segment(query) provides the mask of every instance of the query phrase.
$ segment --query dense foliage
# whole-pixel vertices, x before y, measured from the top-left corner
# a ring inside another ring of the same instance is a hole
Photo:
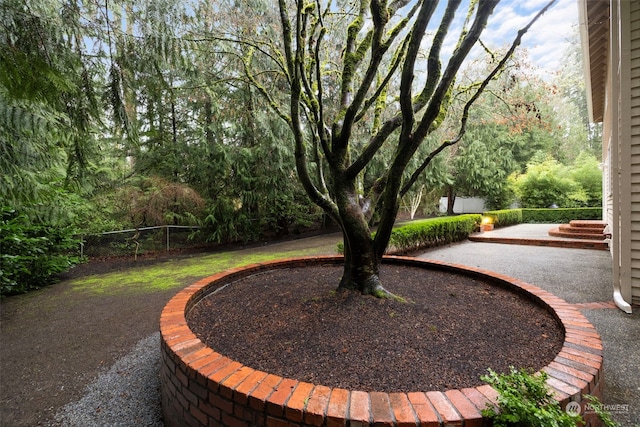
[[[482,216],[489,219],[490,223],[497,227],[507,226],[512,225],[519,224],[523,222],[523,214],[521,209],[504,209],[506,210],[487,211],[483,212]]]
[[[248,241],[302,231],[332,221],[309,198],[296,170],[295,134],[283,115],[274,114],[274,108],[288,104],[291,94],[283,50],[281,17],[274,4],[264,0],[207,2],[117,0],[103,4],[57,0],[20,1],[7,0],[0,3],[0,147],[0,198],[22,225],[10,234],[24,242],[36,236],[47,238],[55,229],[66,236],[74,228],[83,234],[156,225],[199,225],[206,240],[219,242]],[[438,116],[424,144],[417,148],[400,180],[405,183],[401,193],[411,215],[432,213],[439,197],[448,193],[485,196],[491,206],[506,207],[514,197],[509,174],[522,171],[537,151],[556,157],[558,161],[583,165],[572,169],[571,179],[581,184],[580,205],[597,204],[598,183],[593,172],[593,161],[575,161],[581,151],[598,154],[597,131],[584,124],[584,89],[574,83],[579,65],[564,66],[555,86],[537,79],[523,52],[518,50],[502,71],[489,81],[485,92],[468,114],[466,134],[455,149],[444,149],[439,157],[430,156],[458,131],[456,121]],[[325,37],[326,49],[317,48],[319,61],[327,67],[348,61],[359,67],[341,84],[342,70],[329,72],[303,89],[312,94],[314,85],[325,94],[324,116],[341,117],[340,103],[354,86],[365,80],[382,89],[376,93],[362,89],[364,107],[350,136],[350,157],[371,149],[371,135],[387,133],[390,141],[399,138],[400,129],[383,125],[400,109],[391,91],[402,86],[397,53],[407,52],[400,40],[408,34],[406,21],[394,21],[389,37],[385,59],[366,71],[372,57],[362,53],[372,40],[357,18],[349,28],[350,17],[368,18],[372,11],[361,11],[356,2],[341,2],[332,27],[328,16],[322,19],[326,28],[320,36],[320,21],[315,21],[313,44]],[[459,72],[443,100],[452,116],[459,118],[475,90],[503,53],[503,46],[484,46],[496,51]],[[377,153],[355,176],[354,192],[363,201],[397,158],[394,144],[376,140]],[[328,187],[334,186],[319,145],[309,144],[304,151],[319,154],[309,159],[309,171]],[[60,249],[47,248],[47,256],[69,256],[65,239],[50,238]],[[342,38],[354,49],[346,57],[337,47]],[[569,116],[558,120],[553,106],[561,104]],[[431,60],[433,75],[442,74],[441,65]],[[579,56],[567,55],[568,60],[579,63]],[[315,15],[311,3],[305,17]],[[443,47],[435,43],[434,58]],[[320,69],[309,63],[307,73]],[[566,140],[562,147],[549,141]],[[312,114],[302,118],[308,126]],[[372,224],[381,218],[375,213]]]
[[[549,152],[558,129],[555,123],[555,114],[550,104],[551,100],[549,86],[535,77],[525,64],[517,63],[492,85],[490,94],[480,100],[465,135],[458,145],[451,149],[446,165],[448,177],[446,189],[449,200],[449,214],[453,213],[451,209],[457,195],[483,197],[490,208],[497,209],[508,207],[514,199],[514,192],[508,177],[514,173],[519,173],[524,169],[527,162],[539,152]]]
[[[602,220],[602,208],[596,207],[594,208],[527,208],[509,209],[494,211],[487,211],[483,212],[482,216],[490,219],[491,223],[498,227],[524,223],[568,223],[573,220]]]
[[[432,218],[413,222],[410,224],[395,228],[392,232],[389,245],[389,249],[395,253],[406,253],[422,249],[439,246],[461,241],[467,239],[470,234],[477,229],[481,219],[481,215],[477,214],[469,214],[457,216],[438,218]]]
[[[480,378],[487,382],[498,392],[497,407],[490,404],[482,411],[483,416],[490,418],[496,427],[511,427],[515,426],[538,427],[571,427],[583,425],[584,421],[580,413],[576,413],[562,409],[553,392],[547,384],[548,374],[543,371],[534,374],[524,369],[518,370],[512,366],[509,373],[497,373],[489,368],[488,373]],[[620,427],[620,424],[614,421],[611,415],[597,397],[588,394],[584,396],[593,410],[605,427]]]
[[[72,236],[76,230],[68,226],[54,226],[31,223],[27,216],[5,207],[0,212],[0,267],[0,296],[4,296],[16,294],[39,288],[55,281],[56,274],[63,272],[81,260],[76,255],[80,242]]]
[[[388,253],[398,254],[407,253],[423,249],[449,244],[467,239],[470,234],[477,230],[482,218],[481,214],[467,214],[447,217],[430,218],[414,221],[408,224],[399,226],[392,231],[388,249]],[[337,253],[343,253],[344,247],[342,243],[337,244]]]
[[[573,165],[569,166],[563,165],[553,158],[547,158],[542,161],[529,163],[525,173],[514,178],[514,186],[520,205],[525,208],[564,207],[562,208],[600,206],[602,202],[602,172],[599,168],[597,160],[592,156],[584,153],[578,157]]]
[[[542,208],[538,209],[525,208],[521,209],[522,215],[522,221],[525,223],[552,223],[557,224],[564,223],[564,224],[568,223],[572,220],[602,220],[602,208],[598,207],[593,208],[568,208],[546,209]]]

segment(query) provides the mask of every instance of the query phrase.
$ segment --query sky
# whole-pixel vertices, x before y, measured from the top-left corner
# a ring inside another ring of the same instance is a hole
[[[521,46],[527,48],[530,60],[534,65],[549,73],[560,70],[561,61],[569,44],[568,40],[572,37],[578,26],[578,0],[557,0],[556,4],[540,18],[524,36]],[[503,44],[510,43],[519,29],[525,26],[536,13],[545,6],[548,0],[503,0],[490,20],[488,29],[491,34],[496,34],[496,39],[491,41],[499,45],[500,35],[507,34],[512,36],[503,40]],[[483,37],[485,40],[487,32]]]
[[[561,62],[569,45],[569,41],[578,27],[578,0],[557,0],[555,4],[535,23],[523,37],[521,46],[517,49],[526,49],[528,53],[528,59],[532,66],[537,70],[537,74],[544,79],[551,78],[561,67]],[[520,29],[526,26],[541,9],[547,4],[550,0],[502,0],[498,5],[489,19],[488,25],[481,37],[482,42],[491,49],[506,49],[512,43]],[[458,11],[449,36],[445,40],[443,59],[448,59],[448,55],[454,50],[461,27],[465,17],[466,8],[462,6]],[[430,46],[431,41],[429,36],[435,33],[435,26],[441,21],[438,17],[425,40],[425,46]],[[442,1],[436,14],[441,15],[444,11],[446,2]],[[476,53],[482,54],[481,48],[476,46]],[[475,56],[472,50],[471,58]]]

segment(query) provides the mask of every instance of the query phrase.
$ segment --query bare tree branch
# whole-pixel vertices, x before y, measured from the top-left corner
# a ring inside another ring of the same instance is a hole
[[[300,17],[302,10],[302,2],[298,2],[296,30],[296,50],[294,55],[292,44],[292,33],[291,24],[287,15],[287,6],[285,0],[279,0],[280,15],[283,34],[285,56],[291,79],[291,93],[290,98],[291,121],[290,125],[293,133],[295,144],[295,159],[298,176],[309,197],[339,224],[340,218],[337,207],[327,194],[320,191],[312,181],[307,164],[307,154],[305,138],[300,121],[300,109],[302,89],[299,74],[301,70],[299,64],[305,60],[302,54],[304,43],[301,39],[300,28]]]
[[[409,180],[403,187],[399,194],[401,198],[411,187],[416,181],[418,177],[424,170],[434,157],[446,148],[455,144],[461,140],[465,133],[471,107],[484,91],[488,85],[503,69],[512,56],[518,46],[520,45],[522,38],[530,28],[557,0],[551,0],[544,8],[540,10],[532,20],[523,28],[519,30],[517,36],[512,43],[509,49],[487,77],[482,82],[475,93],[466,103],[464,107],[459,130],[455,137],[442,143],[439,147],[432,151],[413,174]]]
[[[363,103],[359,113],[355,117],[354,122],[359,122],[365,115],[369,109],[376,101],[380,95],[384,90],[402,62],[408,45],[408,38],[405,38],[400,47],[395,53],[388,71],[385,77],[384,77],[373,95]],[[385,52],[395,39],[406,27],[417,11],[421,2],[417,2],[409,12],[405,18],[401,20],[399,24],[392,29],[387,39],[382,43],[386,47]],[[396,12],[391,8],[389,8],[389,13],[391,17]],[[402,5],[408,3],[403,0]],[[398,8],[401,4],[396,4]]]

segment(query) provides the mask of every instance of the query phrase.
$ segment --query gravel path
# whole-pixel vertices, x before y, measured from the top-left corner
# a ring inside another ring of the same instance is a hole
[[[104,426],[139,426],[158,427],[163,426],[162,419],[160,396],[160,383],[158,374],[160,365],[160,333],[155,333],[138,342],[132,351],[124,357],[120,359],[106,372],[102,374],[86,388],[86,394],[80,400],[68,404],[61,408],[55,415],[56,421],[59,425],[71,427]]]

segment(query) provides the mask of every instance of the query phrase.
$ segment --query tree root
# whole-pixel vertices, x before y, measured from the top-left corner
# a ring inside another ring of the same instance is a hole
[[[383,287],[378,276],[377,275],[373,275],[366,280],[364,284],[360,285],[351,279],[342,278],[337,291],[352,290],[358,291],[365,295],[369,295],[383,299],[389,299],[404,303],[409,302],[404,298],[394,294]]]
[[[406,299],[398,295],[392,293],[387,290],[383,287],[379,286],[367,293],[370,295],[372,295],[378,298],[387,299],[392,299],[392,300],[404,303],[408,302]]]

